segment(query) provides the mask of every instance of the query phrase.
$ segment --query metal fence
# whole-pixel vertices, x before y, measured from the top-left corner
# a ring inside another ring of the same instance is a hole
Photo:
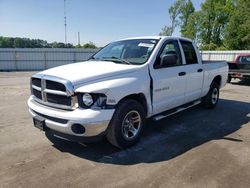
[[[64,49],[42,48],[34,48],[16,49],[11,48],[7,49],[0,49],[0,71],[14,71],[37,70],[42,70],[62,65],[83,61],[87,60],[91,55],[97,51],[96,49]],[[250,53],[250,49],[249,51],[203,51],[201,52],[203,60],[218,60],[233,61],[238,54],[243,54]]]
[[[87,60],[91,55],[97,51],[96,49],[68,49],[38,48],[10,49],[0,49],[0,71],[13,71],[36,70],[42,70],[62,65],[83,61]]]
[[[245,50],[243,51],[203,51],[201,52],[202,58],[203,60],[208,61],[212,60],[213,62],[213,60],[216,61],[214,60],[223,61],[221,60],[225,61],[230,62],[234,61],[237,56],[237,55],[244,54],[250,54],[250,50]]]

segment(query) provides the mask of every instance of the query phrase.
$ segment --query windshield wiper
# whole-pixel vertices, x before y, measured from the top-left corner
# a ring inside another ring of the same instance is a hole
[[[115,61],[113,60],[117,61],[130,65],[132,64],[128,61],[124,59],[113,56],[111,57],[102,57],[102,60],[109,60],[113,61],[111,60]]]
[[[89,58],[89,60],[97,60],[101,58],[96,58],[92,56],[92,57]]]

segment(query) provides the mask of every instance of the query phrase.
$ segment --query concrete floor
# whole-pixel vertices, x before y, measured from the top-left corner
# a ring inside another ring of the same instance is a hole
[[[250,84],[236,81],[232,84],[228,84],[221,91],[221,99],[214,110],[208,110],[198,106],[181,113],[158,122],[149,121],[141,141],[134,147],[122,151],[115,148],[105,141],[85,145],[60,140],[51,137],[47,138],[44,133],[33,127],[32,121],[29,116],[26,102],[30,93],[29,88],[29,77],[33,74],[30,72],[6,73],[0,72],[0,116],[0,187],[103,187],[231,187],[250,187]]]

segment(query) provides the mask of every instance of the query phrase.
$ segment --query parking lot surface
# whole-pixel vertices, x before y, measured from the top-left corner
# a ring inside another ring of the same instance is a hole
[[[35,72],[0,72],[0,158],[0,187],[179,187],[250,187],[250,84],[237,81],[227,85],[221,91],[218,106],[211,111],[198,106],[158,122],[149,121],[140,142],[135,146],[126,150],[116,149],[105,140],[95,143],[87,144],[81,144],[65,141],[51,137],[46,137],[44,133],[35,128],[29,115],[26,102],[30,94],[29,87],[29,77]]]

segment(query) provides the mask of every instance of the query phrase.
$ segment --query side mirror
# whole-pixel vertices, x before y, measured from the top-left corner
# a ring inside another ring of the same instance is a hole
[[[161,56],[160,61],[160,66],[162,67],[166,67],[173,66],[177,65],[177,58],[176,54],[169,54]]]

